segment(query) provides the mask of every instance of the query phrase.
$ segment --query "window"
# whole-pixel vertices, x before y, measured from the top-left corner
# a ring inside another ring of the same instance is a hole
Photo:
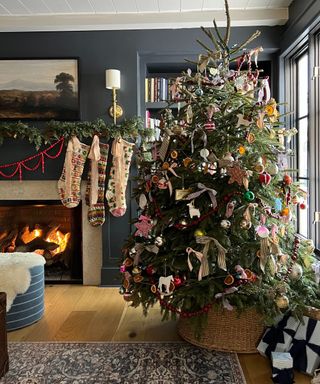
[[[288,104],[287,112],[291,113],[287,118],[286,124],[288,128],[297,127],[298,133],[293,139],[291,144],[295,154],[291,166],[298,170],[297,177],[303,190],[306,191],[305,209],[297,208],[297,232],[305,237],[312,238],[318,250],[320,249],[320,223],[316,223],[312,220],[317,217],[316,213],[320,211],[320,114],[319,110],[320,100],[320,55],[320,33],[318,24],[317,29],[312,30],[304,40],[296,43],[294,49],[282,57],[284,65],[284,78],[285,86],[283,98]]]
[[[309,151],[308,145],[309,141],[309,130],[308,99],[309,95],[308,88],[309,81],[308,70],[308,50],[306,50],[295,59],[296,73],[296,95],[295,118],[295,125],[298,130],[298,134],[296,142],[296,152],[298,176],[298,180],[303,190],[306,190],[306,196],[308,196],[309,186]],[[298,209],[297,216],[297,229],[300,234],[305,237],[309,237],[309,222],[308,218],[309,212],[309,199],[306,197],[306,201],[302,203],[301,207],[305,207],[305,209]]]

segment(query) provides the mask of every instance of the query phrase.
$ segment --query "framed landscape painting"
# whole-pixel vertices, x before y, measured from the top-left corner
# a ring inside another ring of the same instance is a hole
[[[6,59],[0,61],[0,119],[33,120],[79,120],[79,95],[78,72],[78,59]]]

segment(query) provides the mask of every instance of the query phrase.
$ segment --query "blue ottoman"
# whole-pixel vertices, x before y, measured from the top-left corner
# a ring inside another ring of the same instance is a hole
[[[10,309],[6,316],[6,321],[7,331],[10,331],[25,327],[41,319],[44,313],[44,265],[41,265],[30,268],[31,278],[31,283],[29,289],[23,294],[18,294],[14,300]]]

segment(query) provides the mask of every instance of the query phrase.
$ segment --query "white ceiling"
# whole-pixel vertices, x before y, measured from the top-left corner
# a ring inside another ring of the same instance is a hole
[[[67,30],[128,29],[187,28],[203,26],[211,26],[214,17],[219,25],[225,25],[224,0],[0,0],[0,31],[38,31]],[[288,20],[288,7],[293,0],[229,0],[230,12],[233,26],[254,25],[282,25]]]

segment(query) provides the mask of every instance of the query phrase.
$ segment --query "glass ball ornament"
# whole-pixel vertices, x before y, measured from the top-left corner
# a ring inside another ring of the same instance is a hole
[[[183,283],[183,278],[182,278],[179,276],[175,276],[174,279],[174,283],[175,287],[178,287],[182,285]]]
[[[206,234],[204,230],[200,229],[196,229],[194,232],[194,236],[198,237],[202,237],[206,235],[204,234]]]
[[[197,88],[195,91],[195,95],[199,97],[203,96],[203,90],[201,88]]]
[[[228,220],[222,220],[220,224],[223,229],[227,229],[231,227],[231,222]]]
[[[261,238],[267,238],[269,236],[270,232],[268,228],[264,225],[259,225],[256,229],[256,231],[257,235]]]
[[[307,204],[305,202],[301,202],[300,204],[299,202],[299,208],[303,210],[305,210],[307,208]]]
[[[275,300],[276,304],[279,309],[286,309],[289,305],[289,300],[287,296],[285,295],[280,295],[282,296],[278,296]]]
[[[248,190],[248,191],[245,192],[243,196],[246,201],[250,202],[254,200],[255,198],[255,196],[253,192]]]
[[[179,222],[180,225],[186,226],[188,223],[186,219],[181,219]]]
[[[294,280],[298,280],[302,277],[303,273],[303,269],[301,265],[297,263],[294,263],[291,268],[291,271],[289,275],[290,279]]]
[[[285,174],[283,178],[283,182],[285,185],[289,185],[292,184],[292,180],[291,176],[290,176],[286,174],[286,176]]]
[[[159,247],[163,245],[164,241],[163,237],[161,236],[157,236],[155,239],[155,245],[157,245]]]

